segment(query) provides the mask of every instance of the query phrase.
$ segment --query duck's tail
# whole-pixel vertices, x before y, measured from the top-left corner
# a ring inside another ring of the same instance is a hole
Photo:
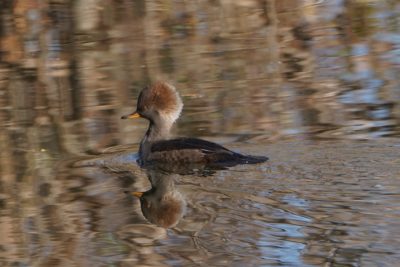
[[[268,157],[262,156],[243,155],[238,153],[232,152],[234,153],[230,154],[219,155],[220,157],[212,164],[210,165],[215,165],[229,167],[234,166],[240,164],[255,164],[264,162],[268,160]]]
[[[266,162],[269,158],[265,156],[260,156],[244,155],[238,154],[238,161],[240,161],[240,164],[254,164]]]

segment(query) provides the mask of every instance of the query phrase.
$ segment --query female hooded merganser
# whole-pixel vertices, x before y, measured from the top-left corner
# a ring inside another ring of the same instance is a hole
[[[194,138],[181,138],[169,139],[170,130],[174,122],[178,119],[183,107],[182,101],[175,87],[165,82],[158,82],[153,85],[145,88],[140,92],[137,104],[137,108],[134,113],[121,117],[122,119],[143,117],[149,121],[149,127],[143,139],[140,144],[139,155],[141,165],[158,162],[169,163],[173,162],[179,164],[186,163],[199,163],[207,165],[230,166],[238,164],[252,164],[264,162],[269,158],[262,156],[256,156],[244,155],[234,152],[215,143],[200,139]]]

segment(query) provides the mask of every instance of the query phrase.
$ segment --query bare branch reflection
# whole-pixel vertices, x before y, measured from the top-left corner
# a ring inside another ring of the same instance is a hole
[[[399,21],[400,5],[398,1],[225,0],[221,1],[119,0],[1,0],[0,6],[0,261],[6,266],[127,266],[136,265],[159,266],[226,265],[249,266],[337,266],[395,266],[399,261],[399,170],[398,144],[400,113],[399,75],[400,54]],[[163,165],[157,171],[171,170],[185,175],[162,179],[162,195],[178,191],[185,198],[186,214],[181,218],[181,198],[177,202],[177,225],[168,229],[151,224],[142,214],[139,200],[126,195],[124,191],[142,191],[158,184],[135,164],[138,145],[147,127],[146,122],[122,123],[118,118],[132,110],[139,92],[144,86],[158,80],[171,81],[182,94],[186,106],[175,130],[177,135],[199,137],[229,146],[239,152],[270,156],[271,162],[261,165],[212,170],[191,166],[189,170]]]

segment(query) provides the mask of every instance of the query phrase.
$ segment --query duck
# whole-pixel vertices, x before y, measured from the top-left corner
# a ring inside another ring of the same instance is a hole
[[[138,191],[130,192],[130,194],[138,198],[140,202],[140,205],[143,216],[151,223],[164,228],[171,228],[176,226],[182,218],[186,211],[186,202],[182,194],[175,188],[175,179],[173,175],[155,171],[149,171],[152,173],[148,173],[148,177],[151,184],[151,189],[143,192]]]
[[[179,117],[183,108],[183,102],[176,88],[172,85],[166,82],[157,82],[142,89],[138,97],[136,110],[132,113],[122,116],[121,119],[130,119],[143,118],[149,121],[148,129],[140,143],[138,164],[143,165],[154,163],[160,163],[169,164],[173,163],[180,164],[201,164],[219,166],[233,166],[239,164],[255,164],[267,161],[269,157],[261,156],[245,155],[233,151],[213,142],[197,138],[187,137],[171,138],[171,129],[173,125]]]

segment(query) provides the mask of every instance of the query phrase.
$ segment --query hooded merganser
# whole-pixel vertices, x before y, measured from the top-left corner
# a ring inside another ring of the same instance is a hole
[[[200,139],[194,138],[181,138],[169,139],[170,130],[174,122],[178,119],[183,107],[182,101],[175,87],[165,82],[158,82],[153,85],[146,87],[140,92],[137,104],[137,108],[134,113],[120,117],[122,119],[143,117],[149,121],[149,127],[143,139],[140,144],[139,153],[139,163],[142,165],[153,162],[176,163],[200,163],[208,165],[217,165],[232,166],[238,164],[252,164],[264,162],[269,158],[262,156],[256,156],[244,155],[234,152],[215,143]]]

